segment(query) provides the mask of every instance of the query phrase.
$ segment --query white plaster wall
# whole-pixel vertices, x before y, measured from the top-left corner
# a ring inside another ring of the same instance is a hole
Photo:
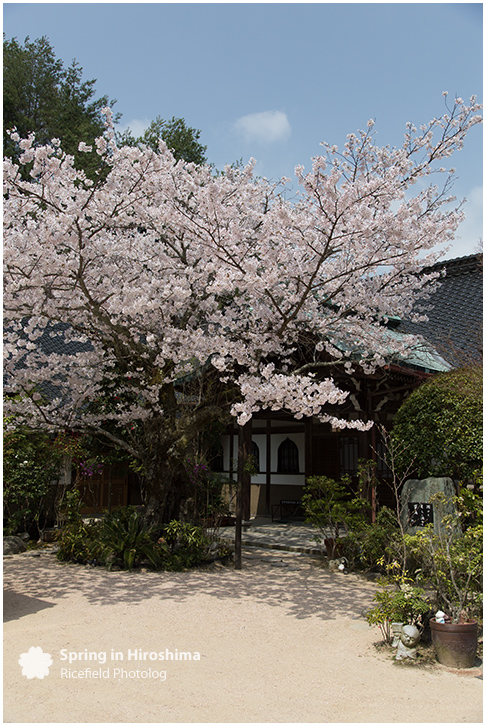
[[[289,438],[297,445],[299,452],[299,467],[301,472],[304,472],[305,464],[305,432],[290,434],[271,433],[271,471],[276,472],[278,464],[278,448],[285,439]],[[252,439],[258,445],[260,454],[260,473],[252,477],[252,484],[266,484],[266,434],[253,434]],[[299,474],[272,474],[271,484],[294,485],[305,485],[305,473]],[[230,435],[222,435],[221,440],[223,451],[224,471],[229,473],[230,465]],[[236,475],[238,447],[238,438],[236,434],[233,438],[234,456],[233,468]]]

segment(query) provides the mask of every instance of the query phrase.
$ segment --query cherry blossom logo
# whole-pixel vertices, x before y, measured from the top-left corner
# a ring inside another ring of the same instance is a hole
[[[51,655],[48,653],[44,653],[41,647],[31,647],[28,652],[21,654],[18,662],[22,667],[22,675],[26,676],[29,679],[37,678],[42,679],[49,674],[49,668],[53,662]]]

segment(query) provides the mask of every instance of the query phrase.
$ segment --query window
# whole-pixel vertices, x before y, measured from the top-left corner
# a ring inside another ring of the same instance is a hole
[[[297,445],[287,437],[280,445],[278,449],[278,466],[277,471],[280,473],[299,473],[299,454]]]

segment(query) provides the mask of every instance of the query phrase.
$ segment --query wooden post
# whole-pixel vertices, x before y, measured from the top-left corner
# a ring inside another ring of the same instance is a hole
[[[243,426],[238,426],[238,476],[237,487],[236,510],[235,539],[235,569],[241,569],[242,565],[242,523],[245,511],[249,506],[249,502],[246,501],[249,495],[249,484],[251,480],[250,473],[244,469],[250,453],[251,443],[251,420]]]
[[[271,420],[267,418],[266,425],[266,461],[265,506],[266,514],[271,516],[271,452]]]
[[[377,458],[376,421],[371,428],[371,448],[372,458],[374,465],[372,476],[371,497],[371,523],[376,523],[377,510],[376,491]],[[371,419],[373,415],[372,404],[372,397],[369,393],[368,400],[368,408],[369,416]]]

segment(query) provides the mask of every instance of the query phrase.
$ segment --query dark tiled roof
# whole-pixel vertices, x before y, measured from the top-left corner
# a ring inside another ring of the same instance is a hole
[[[483,280],[482,253],[440,262],[430,269],[445,271],[440,286],[425,303],[428,321],[421,323],[402,322],[399,327],[399,331],[420,334],[429,342],[442,357],[455,367],[481,361],[482,357]]]

